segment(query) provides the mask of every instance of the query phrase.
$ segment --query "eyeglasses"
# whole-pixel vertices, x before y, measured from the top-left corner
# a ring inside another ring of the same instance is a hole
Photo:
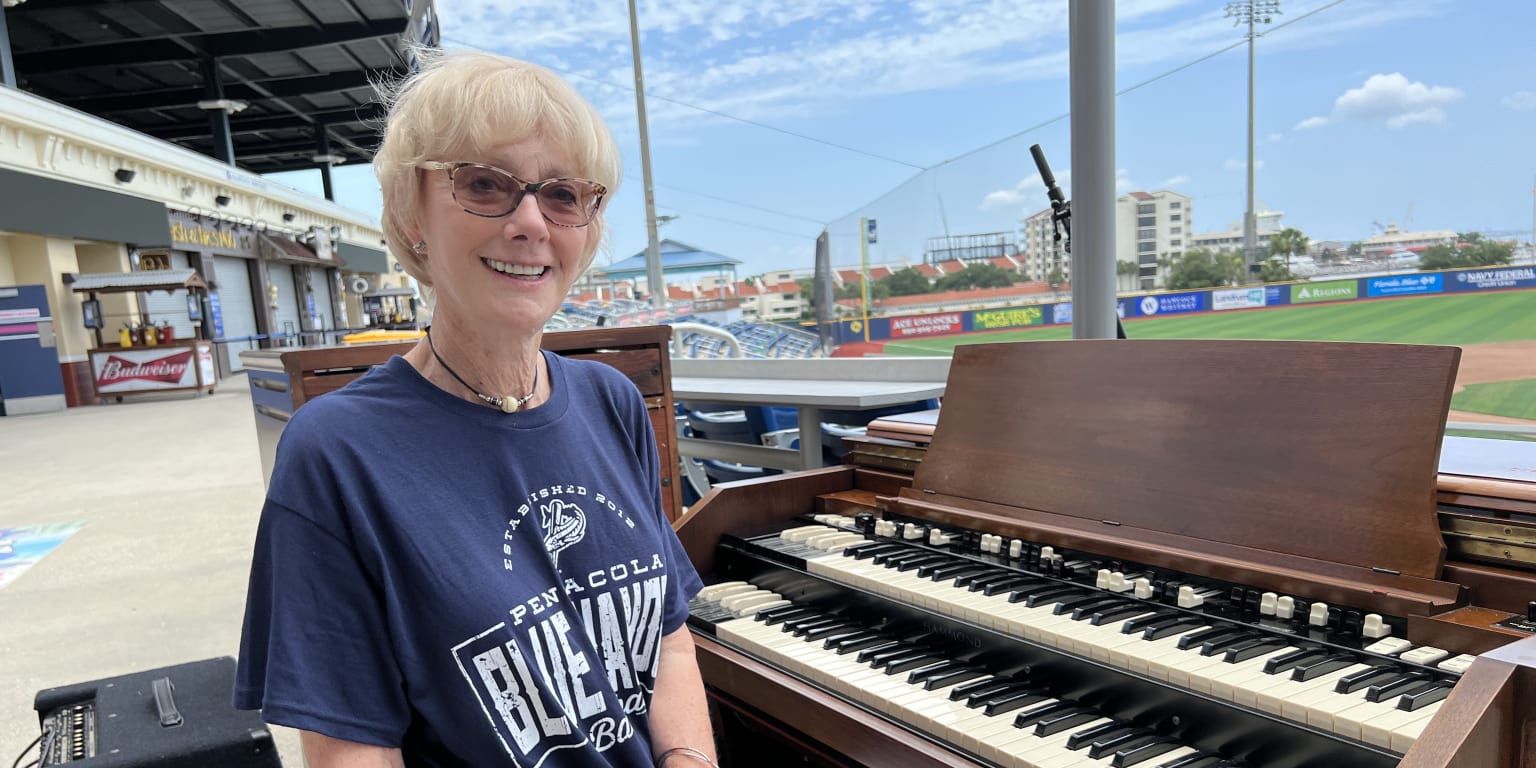
[[[558,226],[577,228],[587,226],[593,219],[607,190],[603,184],[591,180],[575,178],[555,178],[534,182],[526,181],[500,168],[484,164],[467,162],[429,162],[419,163],[420,168],[447,171],[454,200],[468,213],[487,218],[499,218],[510,214],[517,209],[527,194],[535,194],[540,212],[547,221]]]

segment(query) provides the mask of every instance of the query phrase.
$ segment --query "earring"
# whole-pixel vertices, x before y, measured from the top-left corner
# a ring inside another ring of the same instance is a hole
[[[411,249],[414,253],[419,254],[423,253],[427,245],[428,244],[424,241],[419,241],[411,246]]]

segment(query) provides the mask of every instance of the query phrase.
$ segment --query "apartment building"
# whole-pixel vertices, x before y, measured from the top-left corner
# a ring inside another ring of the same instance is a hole
[[[1070,258],[1065,249],[1065,232],[1061,242],[1055,242],[1052,224],[1052,210],[1047,208],[1025,218],[1021,254],[1015,258],[1021,262],[1022,273],[1031,281],[1048,282],[1051,272],[1059,265],[1065,278],[1070,282],[1071,270]]]
[[[1120,275],[1117,267],[1118,285],[1121,290],[1148,290],[1164,287],[1167,275],[1160,261],[1177,257],[1188,247],[1192,247],[1193,214],[1191,197],[1167,190],[1154,192],[1131,192],[1118,198],[1116,204],[1116,261],[1134,263],[1138,269],[1130,275]]]

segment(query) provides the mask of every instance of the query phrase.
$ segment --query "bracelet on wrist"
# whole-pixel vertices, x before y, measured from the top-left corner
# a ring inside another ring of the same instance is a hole
[[[657,756],[655,763],[656,768],[665,768],[665,764],[670,757],[677,756],[687,757],[712,768],[719,768],[718,764],[701,751],[688,747],[675,747],[666,750]]]

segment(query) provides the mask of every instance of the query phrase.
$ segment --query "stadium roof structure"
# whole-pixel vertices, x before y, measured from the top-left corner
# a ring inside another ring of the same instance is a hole
[[[109,3],[93,0],[6,0],[3,14],[10,52],[17,88],[258,173],[315,168],[372,159],[380,111],[371,82],[405,74],[414,66],[404,44],[438,45],[439,33],[432,0],[127,0]],[[227,116],[227,135],[218,125]]]
[[[659,247],[663,273],[718,272],[729,271],[733,273],[736,266],[743,263],[737,259],[701,249],[674,240],[666,239],[660,242]],[[595,277],[616,280],[643,277],[647,276],[646,252],[642,251],[626,259],[592,271]]]

